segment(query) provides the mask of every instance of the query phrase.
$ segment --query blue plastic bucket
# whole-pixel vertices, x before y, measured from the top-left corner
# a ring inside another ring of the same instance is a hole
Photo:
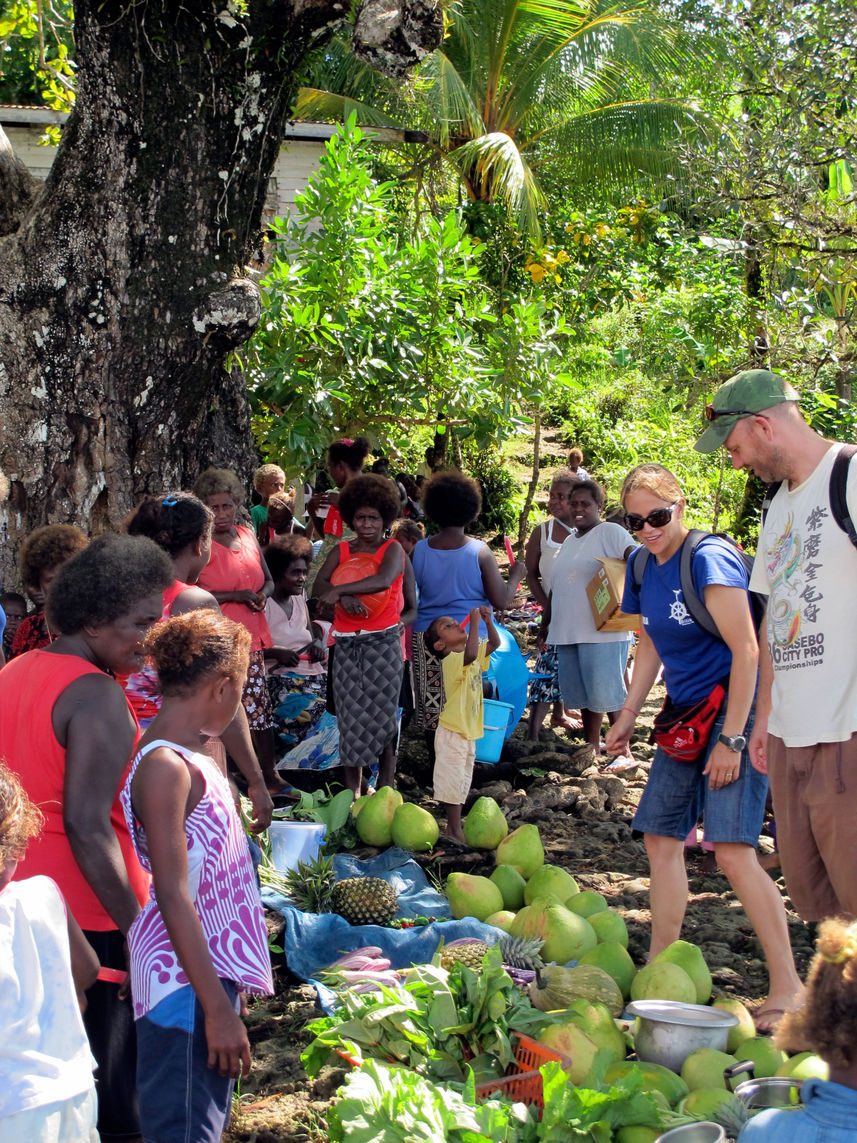
[[[509,720],[514,708],[511,704],[498,701],[485,699],[483,703],[483,736],[475,742],[475,756],[477,761],[488,763],[495,763],[499,762]]]
[[[296,868],[299,861],[311,861],[316,858],[324,838],[326,828],[324,824],[313,822],[289,821],[272,821],[268,828],[271,847],[271,855],[274,866],[279,871],[285,873]]]

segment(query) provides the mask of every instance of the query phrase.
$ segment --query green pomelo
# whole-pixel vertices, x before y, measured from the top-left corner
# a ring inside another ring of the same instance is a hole
[[[754,1038],[756,1034],[754,1022],[751,1014],[741,1001],[736,998],[727,996],[720,996],[713,1003],[713,1007],[721,1009],[737,1017],[739,1022],[736,1026],[729,1029],[727,1041],[727,1051],[732,1054],[736,1054],[739,1046],[743,1041]]]
[[[829,1079],[829,1068],[826,1062],[813,1053],[807,1051],[796,1054],[785,1061],[776,1071],[776,1075],[802,1080],[813,1078],[825,1080]]]
[[[370,799],[368,796],[362,796],[353,802],[350,810],[352,818],[356,820],[359,815]]]
[[[570,1058],[570,1064],[562,1064],[567,1070],[571,1083],[580,1086],[591,1069],[599,1046],[577,1025],[570,1023],[561,1025],[551,1025],[540,1034],[540,1043]]]
[[[509,910],[501,910],[491,914],[485,919],[485,923],[508,932],[510,931],[510,927],[515,917],[515,913]]]
[[[611,943],[618,943],[627,949],[629,941],[627,926],[623,918],[616,911],[609,909],[594,914],[588,918],[600,942]]]
[[[477,799],[466,816],[463,825],[463,830],[467,843],[475,848],[495,849],[508,834],[508,824],[501,808],[493,798],[482,796]]]
[[[664,1066],[648,1062],[635,1062],[627,1060],[610,1065],[605,1074],[605,1083],[612,1084],[632,1072],[636,1067],[643,1076],[645,1091],[660,1092],[672,1108],[690,1091],[687,1083],[679,1076]]]
[[[562,904],[579,893],[576,881],[566,870],[554,865],[542,864],[532,875],[527,882],[524,896],[524,900],[527,905],[532,904],[537,898],[549,895],[555,896]]]
[[[509,930],[511,935],[531,939],[540,938],[544,943],[541,954],[544,961],[563,965],[572,960],[578,960],[582,954],[597,944],[597,939],[588,921],[572,913],[562,905],[540,899],[531,905],[526,906],[518,912]]]
[[[468,916],[484,921],[488,916],[501,910],[503,905],[502,896],[498,887],[486,877],[461,873],[450,873],[446,883],[446,892],[454,918],[458,919]]]
[[[526,882],[519,872],[511,865],[502,864],[497,866],[490,876],[490,880],[496,884],[500,890],[502,895],[505,909],[516,911],[524,905],[524,894]]]
[[[391,831],[393,844],[414,852],[429,852],[434,848],[439,836],[439,826],[434,816],[421,807],[411,803],[404,803],[395,809],[392,820]]]
[[[697,995],[693,982],[686,972],[678,966],[667,962],[659,962],[657,958],[637,971],[630,987],[630,995],[633,1000],[668,1000],[683,1003],[695,1003]]]
[[[567,907],[581,916],[588,919],[597,914],[603,912],[607,909],[607,902],[603,895],[593,890],[582,890],[565,902]]]
[[[637,971],[636,967],[625,947],[617,943],[600,943],[594,948],[584,953],[579,959],[579,963],[599,967],[614,979],[621,991],[624,999],[629,999],[631,986]]]
[[[582,998],[573,1001],[568,1009],[569,1020],[563,1022],[576,1024],[595,1042],[598,1048],[608,1050],[611,1054],[611,1062],[623,1060],[627,1054],[624,1035],[618,1027],[609,1008],[602,1003]]]
[[[765,1078],[774,1076],[787,1059],[786,1053],[775,1047],[769,1037],[759,1035],[745,1040],[741,1042],[735,1054],[739,1061],[749,1060],[753,1063],[755,1078]]]
[[[725,1104],[740,1116],[742,1114],[743,1102],[725,1088],[713,1087],[715,1088],[700,1088],[692,1091],[680,1101],[677,1109],[680,1114],[692,1116],[699,1120],[711,1120],[716,1118],[718,1110],[721,1104]]]
[[[520,826],[503,839],[495,850],[495,864],[511,864],[527,881],[544,862],[544,851],[537,827],[533,824],[525,824]]]
[[[614,1137],[616,1143],[655,1143],[661,1137],[661,1129],[642,1125],[627,1125],[618,1129]]]
[[[685,1060],[681,1070],[681,1077],[691,1090],[721,1088],[726,1089],[726,1081],[723,1075],[724,1070],[736,1063],[735,1057],[713,1048],[699,1048],[690,1054]]]
[[[384,786],[373,795],[360,799],[365,805],[356,819],[356,827],[359,837],[365,844],[377,847],[386,847],[392,843],[392,822],[396,809],[403,804],[402,795],[390,787]]]
[[[712,980],[710,971],[698,946],[682,940],[673,941],[652,960],[674,964],[683,969],[694,983],[696,994],[696,1003],[704,1005],[709,1002],[712,990]]]

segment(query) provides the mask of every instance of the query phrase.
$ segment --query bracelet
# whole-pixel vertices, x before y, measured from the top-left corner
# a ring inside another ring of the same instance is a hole
[[[627,705],[622,707],[622,711],[626,711],[632,714],[636,720],[639,715],[639,711],[635,711]]]

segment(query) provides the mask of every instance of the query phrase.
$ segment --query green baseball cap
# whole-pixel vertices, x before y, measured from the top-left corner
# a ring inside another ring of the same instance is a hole
[[[705,411],[709,424],[694,446],[698,452],[711,453],[724,444],[738,421],[747,416],[762,412],[781,403],[799,400],[799,395],[783,377],[768,370],[753,369],[739,372],[719,387]]]

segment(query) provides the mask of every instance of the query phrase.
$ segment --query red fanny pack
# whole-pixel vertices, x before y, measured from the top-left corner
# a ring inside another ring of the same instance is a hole
[[[692,763],[698,760],[705,750],[713,727],[726,694],[726,689],[718,683],[707,697],[689,707],[675,708],[668,697],[654,721],[650,742],[656,744],[670,757],[681,762]]]

